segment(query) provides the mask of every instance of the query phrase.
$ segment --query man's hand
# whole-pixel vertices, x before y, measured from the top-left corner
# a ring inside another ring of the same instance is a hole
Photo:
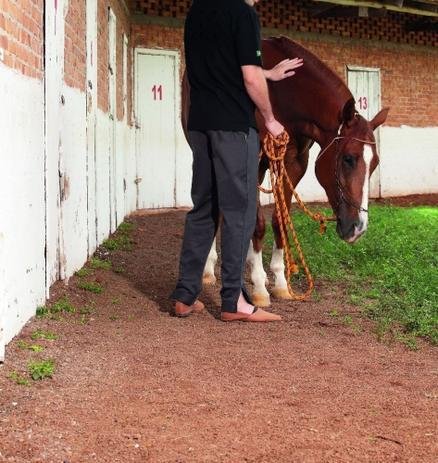
[[[299,58],[292,59],[286,59],[280,62],[270,70],[263,70],[266,79],[273,81],[279,81],[292,76],[295,74],[295,70],[303,65],[303,59]]]
[[[275,137],[279,136],[284,130],[284,126],[275,119],[271,119],[273,120],[267,121],[265,122],[265,126],[270,133]]]

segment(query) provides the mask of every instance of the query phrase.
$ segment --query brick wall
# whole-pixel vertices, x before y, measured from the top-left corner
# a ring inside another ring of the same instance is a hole
[[[330,18],[317,18],[312,16],[308,9],[316,3],[305,0],[262,0],[256,7],[260,17],[262,27],[267,28],[316,33],[322,33],[340,37],[362,39],[366,40],[371,39],[403,44],[438,46],[438,34],[432,31],[424,32],[409,32],[405,30],[406,23],[419,18],[418,16],[391,12],[387,12],[386,16],[382,17],[358,18],[346,18],[342,17]],[[130,7],[132,11],[151,16],[157,16],[175,18],[184,18],[192,0],[130,0]]]
[[[132,123],[130,116],[132,112],[132,48],[129,18],[126,12],[118,1],[114,0],[99,0],[98,5],[98,107],[107,113],[109,105],[108,68],[108,38],[109,34],[108,23],[108,9],[110,6],[116,16],[116,88],[117,110],[117,119],[122,120],[124,116],[123,93],[123,34],[127,35],[128,43],[128,74],[127,103],[128,123]]]
[[[346,39],[337,39],[329,37],[303,33],[297,34],[288,34],[315,54],[345,80],[347,65],[377,68],[381,69],[382,107],[389,106],[391,110],[386,124],[391,126],[408,125],[417,127],[438,126],[438,113],[435,108],[438,100],[438,53],[433,53],[425,47],[398,46],[394,45],[384,46],[376,42],[362,43],[356,40]],[[142,46],[152,48],[166,48],[179,50],[183,59],[183,31],[181,27],[176,27],[148,24],[148,25],[132,25],[132,40],[134,46]],[[278,31],[285,35],[288,31]]]
[[[330,66],[337,74],[346,79],[346,65],[376,68],[381,70],[381,96],[382,106],[391,108],[386,124],[392,126],[408,125],[418,127],[438,126],[438,114],[436,110],[436,103],[438,99],[438,53],[432,56],[420,47],[405,48],[397,47],[386,48],[375,45],[362,45],[348,40],[331,43],[320,40],[316,41],[311,39],[304,40],[299,39],[302,44]]]
[[[124,116],[123,93],[123,33],[128,37],[128,95],[133,91],[130,83],[132,79],[132,74],[131,70],[132,64],[131,54],[129,50],[130,30],[128,15],[121,5],[117,0],[98,0],[98,24],[97,28],[98,40],[97,50],[98,82],[98,107],[107,113],[109,107],[108,64],[108,57],[109,53],[108,44],[109,31],[108,24],[108,8],[111,7],[116,17],[116,94],[117,116],[118,120],[122,120]],[[69,0],[68,10],[66,18],[65,31],[65,57],[64,80],[70,86],[85,92],[86,82],[86,0]],[[131,114],[131,98],[128,97],[127,108],[128,114]]]
[[[86,0],[69,0],[67,14],[65,20],[65,37],[64,72],[64,79],[67,85],[85,92],[86,76]]]
[[[0,0],[0,47],[3,51],[3,63],[7,66],[12,68],[27,76],[41,80],[43,77],[43,12],[44,4],[43,0]]]

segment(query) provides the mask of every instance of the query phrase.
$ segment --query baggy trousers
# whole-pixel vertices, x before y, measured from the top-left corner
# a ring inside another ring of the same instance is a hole
[[[246,257],[256,221],[259,138],[255,129],[250,128],[248,133],[228,131],[189,131],[189,140],[193,153],[193,175],[191,192],[193,207],[186,217],[184,236],[180,258],[179,277],[176,287],[171,297],[188,305],[193,304],[202,289],[202,278],[204,267],[218,227],[219,213],[222,214],[221,232],[222,286],[221,292],[222,304],[222,311],[237,312],[237,303],[241,290],[249,303],[250,300],[244,286],[243,276]]]

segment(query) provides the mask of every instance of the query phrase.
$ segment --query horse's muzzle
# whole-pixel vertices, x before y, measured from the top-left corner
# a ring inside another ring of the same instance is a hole
[[[351,244],[355,243],[367,230],[367,222],[360,220],[344,220],[338,219],[336,228],[337,232],[341,239]]]

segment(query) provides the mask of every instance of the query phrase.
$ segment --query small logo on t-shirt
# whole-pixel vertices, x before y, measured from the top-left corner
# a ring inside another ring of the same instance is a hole
[[[256,56],[259,57],[261,56],[261,51],[259,50],[256,51]]]

